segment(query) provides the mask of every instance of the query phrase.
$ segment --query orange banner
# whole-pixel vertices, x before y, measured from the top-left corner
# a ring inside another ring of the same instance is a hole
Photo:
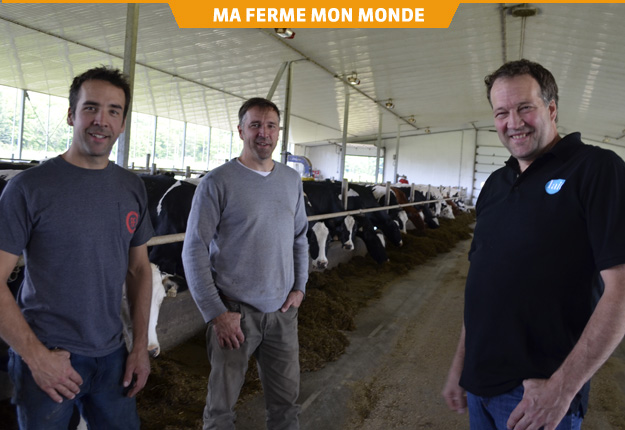
[[[387,4],[378,2],[362,2],[356,7],[349,2],[338,4],[334,1],[321,1],[301,0],[297,2],[281,0],[265,2],[259,7],[259,2],[223,0],[208,1],[196,0],[177,0],[163,1],[147,0],[134,3],[169,3],[179,28],[360,28],[448,28],[459,5],[459,1],[437,0],[397,0]],[[3,0],[2,3],[123,3],[115,0],[90,1],[68,0],[29,0],[25,1]],[[552,1],[531,3],[593,3],[583,1]],[[487,0],[467,3],[501,3]]]
[[[448,28],[459,3],[452,1],[397,1],[383,7],[376,1],[377,6],[364,6],[354,7],[350,1],[343,5],[328,1],[294,3],[285,1],[263,2],[261,8],[258,2],[245,1],[235,2],[223,0],[200,4],[193,0],[180,0],[170,3],[174,15],[180,27],[209,27],[304,28],[395,28],[399,27],[412,28]]]

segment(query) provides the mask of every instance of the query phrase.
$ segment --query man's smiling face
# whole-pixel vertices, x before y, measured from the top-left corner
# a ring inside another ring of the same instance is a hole
[[[541,95],[540,87],[537,81],[529,75],[522,75],[510,78],[500,78],[495,81],[491,90],[491,101],[493,108],[494,121],[500,140],[509,151],[519,162],[522,172],[533,161],[552,147],[558,139],[556,122],[557,108],[554,100],[546,104]]]
[[[98,80],[88,80],[83,83],[80,89],[79,98],[73,113],[68,111],[68,124],[74,127],[72,144],[76,155],[86,160],[92,158],[108,160],[112,148],[120,134],[125,130],[125,120],[123,115],[125,100],[125,95],[122,89],[106,81]]]

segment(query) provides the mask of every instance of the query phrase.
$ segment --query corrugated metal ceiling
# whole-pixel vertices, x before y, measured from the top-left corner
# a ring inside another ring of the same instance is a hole
[[[506,13],[502,24],[500,4],[461,4],[449,29],[296,29],[296,38],[282,41],[267,29],[179,29],[167,4],[144,4],[140,5],[134,107],[135,111],[232,130],[236,128],[238,106],[244,98],[266,95],[283,61],[294,61],[291,140],[296,143],[339,141],[342,135],[345,95],[342,78],[355,71],[362,83],[350,92],[349,140],[368,141],[376,137],[381,110],[384,136],[395,136],[400,123],[402,133],[492,127],[492,117],[483,89],[483,77],[500,65],[505,57],[509,60],[522,56],[542,63],[554,73],[560,88],[560,128],[562,132],[581,131],[585,137],[601,140],[607,137],[613,143],[625,146],[625,72],[623,67],[625,55],[625,4],[534,4],[540,13],[524,20]],[[94,65],[104,64],[122,67],[127,6],[123,4],[0,4],[0,84],[66,97],[71,77]],[[283,78],[273,98],[284,107],[285,85]],[[391,97],[396,107],[392,112],[378,106]],[[399,119],[415,116],[415,125]]]

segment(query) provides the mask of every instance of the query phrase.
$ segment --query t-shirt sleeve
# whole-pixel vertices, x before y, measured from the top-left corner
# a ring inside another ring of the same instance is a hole
[[[612,151],[603,151],[600,156],[584,189],[585,207],[589,235],[597,269],[602,270],[625,263],[625,205],[625,162]]]
[[[0,249],[15,255],[21,255],[28,242],[32,225],[32,219],[28,211],[26,199],[16,177],[7,184],[0,198],[0,232]]]
[[[130,246],[134,247],[142,245],[148,242],[154,235],[154,231],[149,214],[147,192],[143,183],[143,181],[140,181],[140,186],[141,200],[140,198],[141,211],[137,228],[131,240]]]

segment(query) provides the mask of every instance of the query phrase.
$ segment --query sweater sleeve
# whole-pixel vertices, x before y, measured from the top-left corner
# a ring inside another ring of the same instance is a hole
[[[221,212],[219,194],[214,179],[209,175],[204,178],[198,186],[194,195],[184,242],[182,255],[186,278],[191,294],[206,323],[227,311],[226,307],[220,297],[213,278],[209,250],[210,244],[217,230]]]
[[[301,291],[305,293],[308,276],[308,267],[309,263],[308,252],[308,240],[307,238],[308,222],[306,214],[302,183],[299,180],[298,189],[298,202],[294,219],[294,227],[295,235],[293,248],[294,268],[295,279],[293,289],[295,291]]]

